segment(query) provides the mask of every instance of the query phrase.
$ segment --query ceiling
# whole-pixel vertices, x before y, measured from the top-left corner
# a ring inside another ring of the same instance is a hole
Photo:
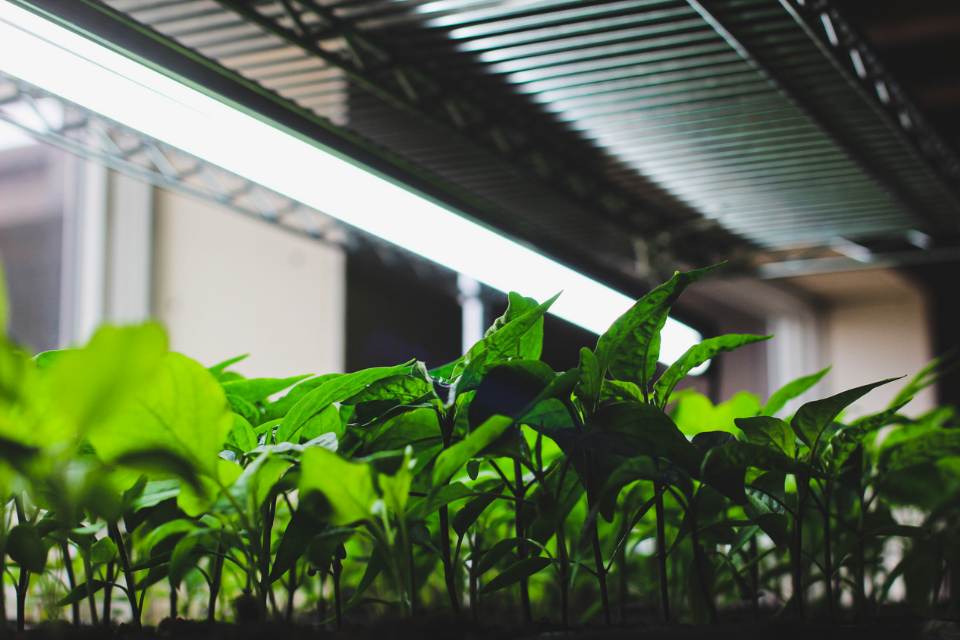
[[[88,0],[82,3],[30,0],[36,6],[297,129],[309,124],[318,136],[490,224],[623,289],[642,287],[679,267],[730,259],[741,267],[791,274],[817,260],[859,263],[937,260],[954,257],[960,219],[960,117],[960,82],[954,61],[960,58],[960,11],[943,2],[856,0],[325,0]]]

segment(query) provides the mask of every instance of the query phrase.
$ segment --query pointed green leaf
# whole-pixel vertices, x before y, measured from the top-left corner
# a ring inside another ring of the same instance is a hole
[[[659,406],[663,408],[668,404],[670,396],[676,385],[688,375],[690,371],[720,354],[733,351],[743,346],[767,340],[773,337],[772,335],[763,336],[742,334],[731,334],[708,339],[701,342],[689,348],[675,363],[671,364],[657,382],[655,386],[655,391]]]
[[[523,337],[533,329],[534,333],[539,326],[542,338],[542,317],[561,294],[558,293],[543,303],[524,312],[514,319],[510,320],[500,328],[491,333],[470,348],[465,356],[465,362],[468,363],[482,351],[488,351],[487,362],[491,363],[509,357],[522,357],[521,350],[523,344]]]
[[[752,443],[736,442],[711,448],[704,459],[700,479],[740,505],[748,502],[744,490],[745,473],[748,467],[771,471],[783,471],[796,475],[815,477],[823,477],[808,465],[792,458],[779,451]]]
[[[219,380],[224,371],[230,366],[247,358],[250,354],[245,354],[224,361],[208,368],[208,371]]]
[[[509,567],[485,585],[480,591],[481,594],[487,594],[501,589],[519,582],[523,579],[535,574],[549,566],[551,562],[547,557],[534,557],[520,560]]]
[[[56,603],[56,606],[61,607],[83,602],[88,596],[88,587],[85,581],[76,587],[70,590],[67,595]],[[107,583],[99,580],[93,580],[91,584],[90,592],[96,593],[103,589]]]
[[[115,543],[108,536],[100,539],[91,547],[90,556],[91,561],[96,564],[101,564],[111,562],[116,559],[118,551]]]
[[[260,402],[281,391],[290,387],[304,379],[312,377],[312,373],[283,379],[265,378],[259,378],[222,382],[225,393],[241,397],[248,402],[255,403]]]
[[[454,530],[459,536],[463,536],[476,521],[485,510],[497,499],[497,495],[501,494],[503,490],[503,486],[501,483],[495,490],[488,492],[495,495],[485,495],[474,498],[466,503],[456,514],[453,519],[452,524]]]
[[[274,582],[295,565],[298,560],[305,555],[312,540],[325,528],[326,524],[318,521],[306,509],[297,509],[292,515],[284,530],[274,559],[269,578],[270,583]]]
[[[599,402],[603,383],[603,376],[596,357],[592,351],[586,347],[582,347],[580,353],[580,360],[578,369],[579,377],[577,388],[577,395],[588,414],[596,410]]]
[[[280,423],[276,433],[276,442],[292,441],[294,436],[308,419],[334,402],[339,402],[356,394],[370,384],[383,378],[407,372],[411,363],[391,367],[382,367],[368,369],[330,379],[308,393],[294,405]]]
[[[825,399],[807,403],[800,407],[791,421],[791,426],[798,438],[808,446],[812,448],[818,443],[825,428],[831,424],[841,411],[873,389],[900,378],[892,378],[855,388]]]
[[[269,404],[265,409],[261,424],[268,421],[279,420],[285,417],[291,408],[305,396],[310,392],[329,381],[345,374],[333,373],[309,378],[301,382],[295,386],[281,398]],[[256,427],[259,425],[252,425]]]
[[[370,516],[370,510],[378,498],[374,485],[374,470],[367,464],[347,461],[337,454],[322,448],[310,448],[301,455],[301,471],[300,486],[301,496],[313,491],[321,492],[329,505],[331,511],[329,521],[336,525],[346,525],[366,519]]]
[[[508,297],[508,306],[503,316],[495,320],[493,324],[486,332],[484,337],[486,338],[499,331],[511,322],[530,312],[536,311],[538,304],[533,298],[524,297],[515,292],[509,292]],[[543,320],[541,316],[520,338],[516,356],[525,359],[539,359],[542,350],[543,330]]]
[[[481,555],[479,560],[473,570],[474,575],[478,577],[481,576],[492,568],[511,551],[518,545],[518,538],[510,538],[499,541],[492,547]]]
[[[782,452],[791,458],[795,458],[796,448],[796,437],[789,424],[777,418],[768,416],[756,416],[758,417],[734,419],[736,424],[746,435],[749,442]]]
[[[237,413],[233,414],[234,423],[226,439],[226,443],[235,447],[240,451],[245,453],[254,450],[258,445],[258,440],[257,435],[249,421]]]
[[[892,446],[886,446],[881,449],[878,465],[889,472],[899,471],[930,462],[935,462],[943,458],[953,456],[960,456],[960,429],[932,429],[920,433],[904,441],[899,442]]]
[[[356,405],[364,402],[379,401],[393,401],[397,404],[410,404],[430,392],[431,387],[427,382],[412,375],[403,374],[391,376],[375,381],[358,393],[342,401],[341,404],[348,405]]]
[[[798,397],[818,383],[832,368],[828,367],[819,372],[799,378],[787,384],[772,395],[760,414],[764,416],[772,416],[778,412],[785,406],[788,401]]]
[[[513,422],[511,418],[505,416],[495,415],[486,420],[483,424],[472,431],[466,438],[442,452],[436,460],[432,477],[433,487],[444,485],[460,468],[468,460],[476,456],[488,445],[498,438]]]
[[[706,268],[683,273],[677,273],[667,282],[653,290],[638,301],[625,313],[617,319],[599,339],[595,352],[601,373],[606,372],[615,358],[626,358],[625,362],[640,357],[641,367],[646,365],[650,340],[665,320],[670,308],[686,288],[720,266],[715,265]]]

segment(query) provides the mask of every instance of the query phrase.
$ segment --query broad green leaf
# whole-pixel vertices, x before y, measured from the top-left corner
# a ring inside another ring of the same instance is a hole
[[[690,371],[720,354],[733,351],[739,347],[771,339],[772,335],[767,336],[732,334],[708,339],[689,348],[677,361],[670,365],[654,386],[659,407],[663,408],[667,405],[670,396],[676,385],[688,375]]]
[[[328,380],[302,397],[289,411],[280,424],[276,433],[276,442],[292,441],[295,435],[309,418],[335,402],[339,402],[354,395],[370,384],[383,378],[407,372],[411,363],[400,366],[372,368],[336,377]]]
[[[300,431],[299,441],[308,441],[313,440],[325,434],[334,434],[338,438],[343,436],[345,429],[338,410],[335,405],[329,405],[305,422]]]
[[[615,380],[607,379],[603,381],[600,396],[600,402],[616,402],[643,401],[643,396],[639,387],[635,384],[631,382],[626,382]]]
[[[215,467],[217,476],[200,476],[200,480],[204,488],[203,492],[198,492],[188,483],[181,483],[180,491],[177,496],[177,507],[193,518],[206,513],[218,495],[221,487],[229,487],[243,474],[243,468],[237,464],[217,456]]]
[[[594,353],[586,347],[581,347],[580,358],[578,369],[579,377],[577,388],[577,395],[588,415],[596,410],[600,400],[603,381],[603,374],[600,370],[599,363]]]
[[[267,451],[260,454],[254,462],[246,467],[230,488],[230,492],[238,502],[242,504],[246,503],[251,512],[257,512],[268,498],[280,478],[291,466],[291,462],[283,457],[275,455],[273,451]],[[307,450],[327,450],[319,447],[315,447]]]
[[[778,548],[782,549],[786,547],[789,541],[788,522],[786,515],[773,511],[760,499],[753,495],[747,494],[747,502],[744,506],[745,515],[762,530],[767,534]]]
[[[897,413],[910,399],[901,404],[895,405],[884,411],[864,417],[855,421],[849,426],[842,429],[830,439],[830,445],[832,456],[832,463],[837,470],[846,462],[867,435],[896,422],[903,417]]]
[[[486,338],[499,331],[510,323],[526,314],[537,310],[538,304],[533,298],[524,297],[515,292],[509,292],[508,297],[508,306],[503,316],[495,320],[493,324],[486,332],[484,337]],[[542,350],[543,332],[543,320],[541,316],[520,338],[516,355],[520,358],[534,360],[539,359]]]
[[[479,561],[474,567],[473,572],[475,576],[479,577],[491,569],[512,550],[518,545],[518,538],[510,538],[499,541],[492,547],[481,555]]]
[[[521,313],[515,318],[510,319],[502,326],[471,347],[465,356],[465,360],[467,364],[482,351],[488,351],[487,362],[492,363],[508,357],[522,357],[522,352],[526,343],[526,350],[539,356],[539,351],[536,347],[536,332],[538,327],[542,341],[542,317],[561,294],[558,293],[543,303]],[[535,331],[532,342],[524,343],[523,338],[529,331]],[[524,300],[521,296],[516,296],[510,302]]]
[[[819,441],[823,432],[844,409],[870,391],[875,388],[893,381],[899,378],[893,378],[855,388],[825,399],[807,403],[800,407],[791,421],[791,427],[801,441],[813,449]]]
[[[655,374],[661,346],[661,331],[665,325],[670,308],[667,307],[650,315],[646,321],[641,322],[627,334],[617,349],[613,350],[609,366],[609,370],[615,379],[626,382],[633,382],[642,390],[649,390],[652,379]]]
[[[100,539],[91,547],[90,556],[92,562],[96,564],[101,564],[110,562],[116,559],[118,551],[116,544],[108,536]]]
[[[261,411],[254,404],[239,396],[234,395],[227,393],[226,398],[233,412],[240,415],[252,425],[260,423],[262,416]]]
[[[474,459],[467,462],[467,469],[468,475],[471,480],[476,480],[479,475],[480,468],[482,461]]]
[[[171,555],[168,567],[168,580],[173,588],[177,589],[186,573],[198,563],[200,555],[194,552],[199,548],[198,537],[206,535],[207,531],[199,530],[188,534],[178,541]]]
[[[735,442],[712,448],[704,458],[700,479],[740,505],[748,502],[744,490],[745,475],[748,467],[771,471],[780,471],[808,477],[820,477],[820,474],[807,464],[794,459],[779,451],[752,443],[744,442]]]
[[[283,379],[265,378],[259,378],[222,382],[225,394],[238,396],[251,403],[260,402],[281,391],[290,387],[304,379],[312,377],[313,373]]]
[[[517,583],[523,579],[535,574],[549,566],[551,562],[547,557],[533,557],[520,560],[509,567],[502,572],[485,585],[480,591],[481,594],[487,594]]]
[[[384,552],[379,546],[375,546],[368,562],[366,568],[354,594],[348,602],[347,607],[354,605],[359,603],[362,595],[369,589],[375,579],[389,564],[384,557]]]
[[[244,354],[224,361],[208,368],[208,371],[219,380],[221,379],[221,374],[230,366],[247,358],[250,354]]]
[[[692,436],[702,432],[718,431],[736,432],[735,419],[755,416],[760,408],[759,400],[752,394],[741,391],[725,402],[715,406],[707,397],[697,393],[685,391],[669,415],[685,435]]]
[[[272,583],[281,578],[306,552],[312,540],[323,530],[326,525],[316,520],[307,510],[298,509],[292,515],[284,530],[274,558],[268,582]]]
[[[412,375],[403,374],[391,376],[375,381],[358,393],[342,401],[341,404],[348,405],[356,405],[364,402],[379,401],[394,401],[398,404],[410,404],[430,392],[431,386],[423,380]]]
[[[734,435],[725,431],[714,431],[710,432],[700,432],[691,439],[691,444],[704,456],[714,447],[736,442],[738,441]]]
[[[153,474],[174,476],[186,482],[197,492],[202,494],[205,490],[198,476],[196,467],[193,461],[187,459],[179,453],[166,448],[157,447],[121,454],[113,460],[115,464]]]
[[[234,446],[240,451],[245,453],[254,450],[258,445],[258,440],[257,435],[249,421],[238,414],[234,412],[233,417],[234,423],[226,439],[227,444]]]
[[[781,451],[789,457],[794,458],[796,453],[796,437],[789,424],[777,418],[769,416],[758,416],[749,418],[739,418],[735,420],[736,425],[744,432],[751,443]]]
[[[50,445],[85,433],[94,427],[99,428],[129,408],[132,399],[141,397],[146,389],[156,384],[154,377],[163,367],[162,362],[166,358],[167,340],[163,331],[157,324],[146,324],[141,326],[121,328],[106,327],[99,330],[84,348],[68,350],[43,372],[47,395],[44,399],[52,414],[33,434],[42,445]]]
[[[654,456],[666,458],[696,478],[700,473],[701,455],[680,431],[670,418],[656,407],[640,402],[623,402],[604,407],[588,419],[584,425],[581,443],[586,448],[601,452],[625,457]]]
[[[504,416],[496,415],[491,417],[475,429],[460,442],[455,444],[441,453],[436,459],[432,477],[433,486],[438,487],[447,483],[466,461],[476,456],[487,446],[499,437],[513,422],[511,418]]]
[[[326,570],[332,561],[335,554],[340,546],[348,540],[353,534],[355,530],[348,528],[327,526],[320,533],[315,535],[307,547],[306,556],[309,562],[319,569]]]
[[[952,456],[960,456],[960,429],[934,429],[922,432],[915,436],[892,446],[885,446],[881,451],[878,464],[884,469],[890,472],[899,471]]]
[[[463,536],[476,521],[485,510],[497,499],[497,495],[501,494],[503,490],[502,484],[495,490],[488,493],[495,495],[485,495],[476,497],[466,503],[456,514],[453,519],[452,524],[454,530],[459,536]]]
[[[595,352],[599,365],[599,370],[603,373],[610,367],[615,357],[629,358],[640,358],[640,362],[646,364],[647,346],[657,327],[662,326],[664,319],[670,308],[686,288],[720,266],[716,265],[706,268],[683,273],[677,273],[667,282],[653,290],[639,300],[625,313],[617,319],[599,339]]]
[[[289,410],[307,394],[332,379],[340,377],[345,374],[335,373],[313,377],[307,379],[293,387],[288,393],[265,408],[263,420],[265,421],[279,420],[285,417]]]
[[[300,486],[301,496],[314,492],[322,493],[330,507],[329,522],[335,525],[346,525],[369,518],[372,506],[379,498],[374,486],[374,470],[369,464],[346,461],[337,454],[321,448],[310,448],[301,455],[301,471]]]
[[[420,442],[426,444],[439,443],[441,435],[437,413],[432,407],[412,410],[401,413],[376,424],[365,436],[364,451],[368,454],[384,451],[391,451],[403,449],[406,445],[411,444],[418,450]]]
[[[761,413],[764,416],[772,416],[778,412],[785,406],[788,401],[800,396],[820,381],[832,368],[828,367],[819,372],[799,378],[787,384],[772,395],[768,400]]]
[[[12,560],[25,569],[33,573],[40,574],[44,571],[47,559],[47,549],[40,537],[35,526],[27,523],[15,525],[6,535],[6,552]]]
[[[219,454],[226,437],[234,423],[233,416],[221,386],[206,369],[193,360],[176,353],[168,353],[162,358],[159,370],[149,385],[141,389],[134,402],[127,404],[108,421],[90,430],[88,439],[104,462],[111,463],[123,456],[151,450],[164,449],[190,462],[198,472],[217,479]]]

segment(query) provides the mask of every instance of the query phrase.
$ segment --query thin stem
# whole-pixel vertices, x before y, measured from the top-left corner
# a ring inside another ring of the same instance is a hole
[[[526,559],[525,530],[522,515],[522,502],[524,498],[524,489],[521,464],[515,458],[514,463],[514,479],[515,485],[514,494],[516,498],[515,507],[515,534],[518,540],[517,550],[518,560]],[[524,626],[529,626],[532,621],[532,615],[529,597],[528,579],[524,578],[519,582],[523,620]]]
[[[655,496],[656,535],[657,543],[657,552],[656,556],[658,565],[659,575],[660,597],[664,624],[669,624],[671,618],[670,613],[669,590],[667,568],[667,552],[665,526],[665,513],[663,496],[664,490],[663,483],[655,480],[654,484]],[[653,457],[655,467],[659,472],[659,458]]]
[[[830,514],[829,507],[831,499],[831,492],[829,486],[824,495],[824,504],[821,512],[824,524],[824,566],[826,595],[828,606],[828,614],[830,619],[833,620],[835,616],[835,608],[833,582],[831,519]]]
[[[275,495],[267,506],[264,516],[264,521],[261,546],[260,551],[260,585],[259,604],[261,620],[266,618],[267,601],[268,595],[272,596],[272,592],[269,581],[270,567],[270,554],[272,538],[272,529],[275,515],[276,499]],[[273,603],[275,611],[276,607]]]
[[[342,571],[342,562],[336,554],[333,561],[333,580],[335,604],[336,627],[338,630],[342,629],[342,607],[340,585],[340,578]],[[343,549],[342,543],[339,550]]]
[[[804,620],[805,616],[802,577],[802,565],[803,513],[807,492],[809,488],[809,479],[797,477],[797,493],[798,499],[796,513],[794,519],[794,548],[791,552],[792,566],[792,585],[795,610],[798,620]]]
[[[444,571],[444,579],[451,609],[456,619],[460,619],[460,609],[457,597],[454,572],[451,557],[449,527],[449,514],[447,504],[439,508],[442,562]],[[451,446],[455,417],[455,412],[452,408],[439,416],[443,446],[444,451]]]
[[[17,599],[17,631],[23,631],[25,626],[25,603],[28,590],[30,577],[28,572],[21,564],[18,584],[16,589]],[[19,524],[26,524],[26,517],[23,503],[23,499],[21,495],[17,495],[14,499],[15,507]]]
[[[225,561],[222,544],[218,544],[217,553],[213,559],[214,565],[212,571],[208,604],[208,621],[212,623],[215,621],[217,602],[221,585],[223,567]]]
[[[69,552],[69,543],[63,540],[60,544],[61,554],[66,571],[68,580],[68,584],[71,591],[76,588],[77,584],[72,559]],[[72,602],[72,621],[75,627],[79,627],[81,623],[80,618],[80,602]]]
[[[755,620],[759,618],[759,562],[753,562],[757,559],[758,553],[757,536],[756,534],[750,537],[749,556],[751,563],[750,572],[752,592],[753,596],[752,601],[752,607]]]
[[[0,629],[6,631],[7,625],[5,588],[6,562],[6,555],[5,551],[6,545],[7,517],[7,505],[5,502],[0,510]]]
[[[105,573],[105,581],[102,605],[103,609],[102,614],[102,624],[106,627],[110,626],[112,603],[112,583],[114,579],[115,563],[111,561],[106,564]]]
[[[80,551],[83,561],[87,594],[91,617],[92,626],[99,626],[99,621],[93,589],[93,571],[88,549]]]
[[[141,617],[142,613],[136,599],[135,588],[136,581],[135,576],[130,570],[129,565],[129,561],[122,535],[117,525],[113,524],[108,526],[108,532],[117,546],[119,559],[127,588],[127,592],[128,600],[130,604],[133,621],[137,629],[140,629],[142,625]]]
[[[558,559],[560,567],[561,609],[561,621],[564,629],[568,628],[569,616],[569,563],[564,528],[565,523],[561,522],[558,527],[557,534],[557,539]]]
[[[719,621],[715,603],[705,577],[703,563],[709,560],[700,545],[698,527],[697,508],[697,504],[699,500],[699,492],[696,497],[691,502],[693,524],[691,532],[691,541],[693,545],[694,561],[695,570],[697,575],[697,581],[701,591],[702,596],[707,605],[711,624],[715,624]]]

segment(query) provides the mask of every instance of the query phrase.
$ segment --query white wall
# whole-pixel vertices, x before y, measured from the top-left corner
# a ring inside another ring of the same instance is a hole
[[[888,384],[869,393],[851,408],[851,414],[864,414],[884,409],[909,379],[933,357],[932,337],[928,314],[926,293],[919,285],[894,270],[876,269],[805,276],[791,279],[794,284],[816,295],[822,302],[821,312],[823,332],[822,361],[834,367],[824,380],[824,395],[831,395],[853,387],[892,377],[907,375],[905,381]],[[935,407],[935,388],[931,387],[919,394],[903,411],[913,417]]]
[[[344,370],[345,277],[345,256],[338,250],[229,210],[164,190],[157,190],[155,203],[153,312],[168,328],[172,347],[208,365],[245,353],[251,356],[234,368],[248,377],[283,377],[307,373],[319,374]]]

